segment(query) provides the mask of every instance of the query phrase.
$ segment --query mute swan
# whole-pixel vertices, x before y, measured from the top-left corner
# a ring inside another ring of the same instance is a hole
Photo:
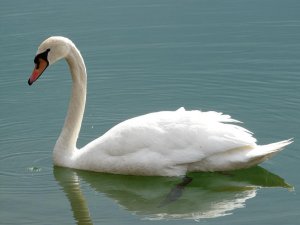
[[[65,57],[69,67],[73,81],[72,93],[67,114],[64,125],[53,151],[53,158],[54,164],[59,166],[92,171],[122,174],[139,175],[180,176],[192,171],[224,171],[250,167],[264,161],[291,143],[292,139],[266,145],[256,145],[256,141],[251,132],[235,124],[239,121],[233,119],[228,115],[212,111],[208,112],[202,112],[197,110],[187,111],[183,108],[173,111],[165,111],[147,114],[127,120],[113,127],[102,136],[89,143],[81,149],[77,149],[76,144],[80,129],[85,108],[87,75],[84,61],[79,51],[71,40],[64,37],[50,37],[40,44],[34,60],[35,67],[28,81],[30,86],[38,79],[48,66]]]

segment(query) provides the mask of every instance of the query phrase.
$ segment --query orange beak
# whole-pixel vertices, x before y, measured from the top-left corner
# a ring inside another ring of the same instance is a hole
[[[41,58],[37,58],[35,61],[36,65],[28,81],[28,84],[31,85],[39,78],[46,69],[47,68],[49,64],[48,61],[45,60]]]

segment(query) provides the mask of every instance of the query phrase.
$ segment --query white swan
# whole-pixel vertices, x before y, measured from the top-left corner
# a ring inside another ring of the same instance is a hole
[[[73,81],[72,92],[68,111],[63,128],[54,148],[53,156],[54,164],[60,166],[78,169],[121,174],[142,175],[179,176],[192,171],[223,171],[251,167],[267,159],[292,142],[292,139],[266,145],[256,145],[256,141],[251,132],[233,123],[239,122],[229,116],[216,112],[187,111],[183,108],[173,111],[165,111],[147,114],[127,120],[117,125],[101,136],[80,149],[76,148],[77,139],[79,134],[85,107],[87,75],[84,61],[79,51],[70,39],[62,37],[49,37],[39,47],[34,61],[36,65],[28,81],[29,85],[36,81],[48,66],[63,58],[68,62]]]

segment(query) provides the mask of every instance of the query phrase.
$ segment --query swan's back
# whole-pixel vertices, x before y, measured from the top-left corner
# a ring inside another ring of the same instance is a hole
[[[124,121],[111,129],[101,137],[92,142],[79,151],[75,160],[78,169],[85,169],[97,171],[123,174],[176,176],[183,175],[189,171],[218,171],[238,169],[251,166],[267,158],[263,152],[262,146],[256,146],[256,140],[249,131],[235,124],[240,121],[233,120],[230,116],[215,112],[187,111],[182,108],[176,111],[166,111],[148,114]],[[261,154],[259,158],[250,153],[257,150],[261,147]],[[273,146],[273,153],[277,147],[283,147],[289,143],[286,142],[280,146]]]

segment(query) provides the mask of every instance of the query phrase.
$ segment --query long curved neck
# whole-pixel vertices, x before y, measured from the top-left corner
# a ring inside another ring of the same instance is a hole
[[[65,120],[63,128],[54,148],[54,164],[64,166],[71,157],[73,152],[77,149],[76,144],[79,134],[83,117],[85,107],[86,97],[86,91],[87,79],[86,68],[82,57],[79,51],[75,46],[76,45],[71,45],[70,51],[68,55],[66,56],[66,60],[68,63],[72,78],[72,92],[68,110]]]

